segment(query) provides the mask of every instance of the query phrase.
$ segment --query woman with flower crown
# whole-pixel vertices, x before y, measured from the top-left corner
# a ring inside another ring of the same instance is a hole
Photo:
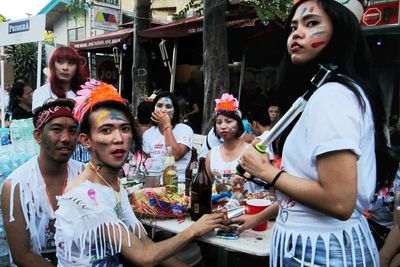
[[[141,141],[140,136],[135,130],[133,117],[126,102],[111,85],[95,81],[90,81],[78,92],[77,103],[73,113],[80,126],[79,140],[92,154],[87,168],[71,183],[67,187],[63,196],[58,198],[59,207],[56,213],[56,234],[55,238],[57,250],[58,266],[120,266],[120,253],[130,263],[141,266],[152,266],[160,264],[164,266],[186,266],[172,256],[180,250],[193,239],[201,236],[218,227],[222,227],[222,215],[214,214],[205,216],[180,233],[169,239],[155,244],[148,238],[142,225],[136,217],[131,208],[127,194],[119,182],[118,175],[131,149],[137,151],[141,150]]]
[[[212,147],[208,153],[206,159],[206,167],[207,171],[214,180],[216,184],[233,184],[239,187],[239,191],[247,190],[249,192],[253,192],[263,190],[263,187],[253,184],[255,183],[247,182],[235,174],[236,168],[240,156],[249,144],[244,141],[240,138],[244,131],[244,128],[241,117],[241,113],[238,108],[239,107],[239,103],[236,98],[232,95],[224,93],[221,98],[215,100],[216,103],[214,121],[214,127],[213,127],[215,135],[223,140],[222,144]]]

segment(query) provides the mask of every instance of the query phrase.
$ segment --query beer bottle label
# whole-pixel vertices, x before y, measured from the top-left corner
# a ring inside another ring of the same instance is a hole
[[[194,213],[199,213],[200,211],[199,205],[200,204],[196,203],[194,205]]]

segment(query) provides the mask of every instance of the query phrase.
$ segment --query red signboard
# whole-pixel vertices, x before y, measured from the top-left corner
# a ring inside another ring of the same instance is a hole
[[[370,27],[371,26],[380,26],[395,25],[399,25],[399,10],[400,2],[399,0],[388,2],[390,1],[385,1],[379,0],[381,1],[370,1],[368,5],[365,7],[365,11],[362,18],[361,23],[362,26]]]

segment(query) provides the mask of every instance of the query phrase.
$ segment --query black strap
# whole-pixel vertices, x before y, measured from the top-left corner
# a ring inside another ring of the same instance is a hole
[[[206,145],[209,151],[210,149],[211,151],[211,147],[208,140],[208,135],[207,133],[206,140]]]

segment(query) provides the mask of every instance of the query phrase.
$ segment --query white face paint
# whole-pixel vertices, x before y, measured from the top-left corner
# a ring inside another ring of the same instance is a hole
[[[167,113],[172,120],[174,113],[174,106],[172,101],[171,98],[167,97],[161,97],[157,102],[155,106],[155,110],[156,112],[160,112]]]

